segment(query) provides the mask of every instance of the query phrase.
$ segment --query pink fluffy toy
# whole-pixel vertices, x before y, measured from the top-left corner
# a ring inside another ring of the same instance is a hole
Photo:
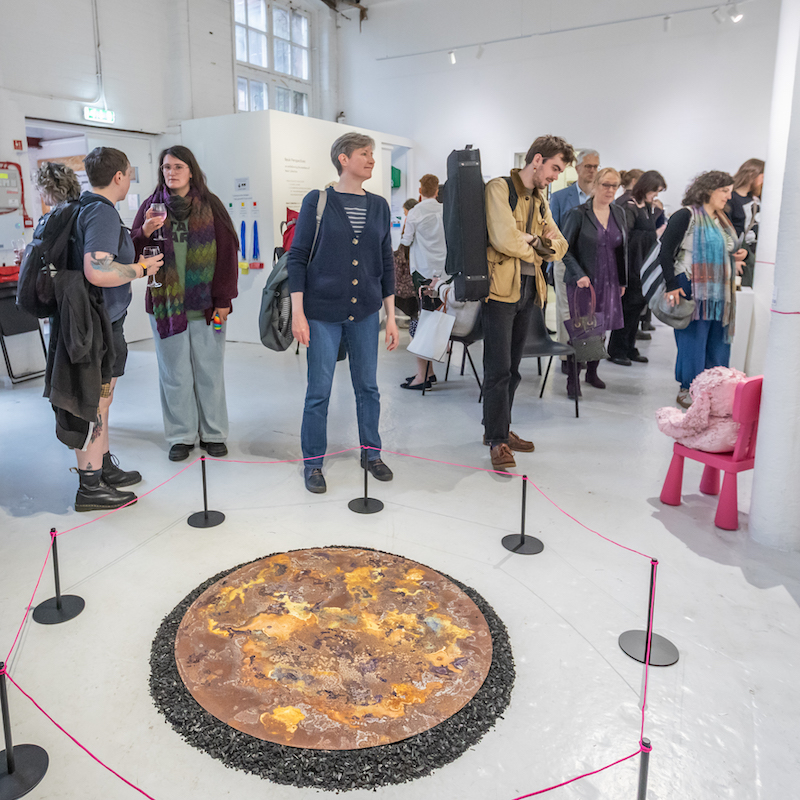
[[[715,367],[706,370],[698,375],[690,385],[691,407],[685,412],[673,407],[664,407],[656,410],[656,419],[660,431],[687,447],[708,452],[728,452],[734,450],[740,425],[732,419],[733,406],[736,385],[746,379],[746,375],[738,370],[722,367]]]

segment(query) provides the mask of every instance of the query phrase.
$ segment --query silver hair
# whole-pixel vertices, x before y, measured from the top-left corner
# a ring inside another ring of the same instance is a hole
[[[333,144],[331,148],[331,159],[340,176],[342,172],[342,166],[339,161],[339,157],[342,153],[349,158],[356,149],[367,147],[375,148],[375,143],[373,139],[367,135],[355,132],[349,132],[338,138]]]
[[[76,175],[70,167],[56,162],[45,162],[33,175],[34,184],[47,205],[54,206],[69,200],[76,200],[81,194],[80,185]]]
[[[586,148],[577,151],[576,156],[576,167],[580,165],[586,157],[595,156],[600,160],[600,155],[597,150]]]

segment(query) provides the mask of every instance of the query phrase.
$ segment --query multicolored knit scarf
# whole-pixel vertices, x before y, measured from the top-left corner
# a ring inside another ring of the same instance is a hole
[[[168,216],[163,229],[165,240],[162,244],[164,264],[158,278],[162,286],[148,289],[151,294],[154,314],[159,335],[163,339],[187,330],[186,311],[203,311],[212,306],[211,287],[216,264],[217,252],[212,206],[193,189],[184,197],[170,194],[166,187],[160,187],[145,203],[145,212],[152,203],[165,203],[168,210]],[[181,282],[176,263],[172,234],[172,220],[182,221],[187,219],[188,225],[185,283]]]
[[[696,304],[694,319],[717,320],[728,328],[728,340],[733,336],[735,315],[735,295],[734,272],[732,268],[729,241],[733,235],[733,230],[727,232],[723,219],[718,223],[701,207],[693,207],[692,294]]]

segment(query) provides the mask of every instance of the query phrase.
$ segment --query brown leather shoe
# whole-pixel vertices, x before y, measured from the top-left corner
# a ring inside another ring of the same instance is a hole
[[[515,468],[516,464],[511,450],[508,444],[499,444],[490,449],[492,467],[497,470],[505,471],[510,468]]]
[[[523,440],[512,431],[509,431],[509,438],[508,445],[512,451],[521,452],[533,452],[535,448],[534,443],[531,441]]]

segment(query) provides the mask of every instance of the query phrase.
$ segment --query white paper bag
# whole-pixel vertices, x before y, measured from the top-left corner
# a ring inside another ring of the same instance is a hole
[[[420,314],[415,335],[408,347],[408,351],[417,355],[422,358],[441,362],[445,358],[450,337],[455,321],[454,317],[440,311],[431,311],[423,310]]]

